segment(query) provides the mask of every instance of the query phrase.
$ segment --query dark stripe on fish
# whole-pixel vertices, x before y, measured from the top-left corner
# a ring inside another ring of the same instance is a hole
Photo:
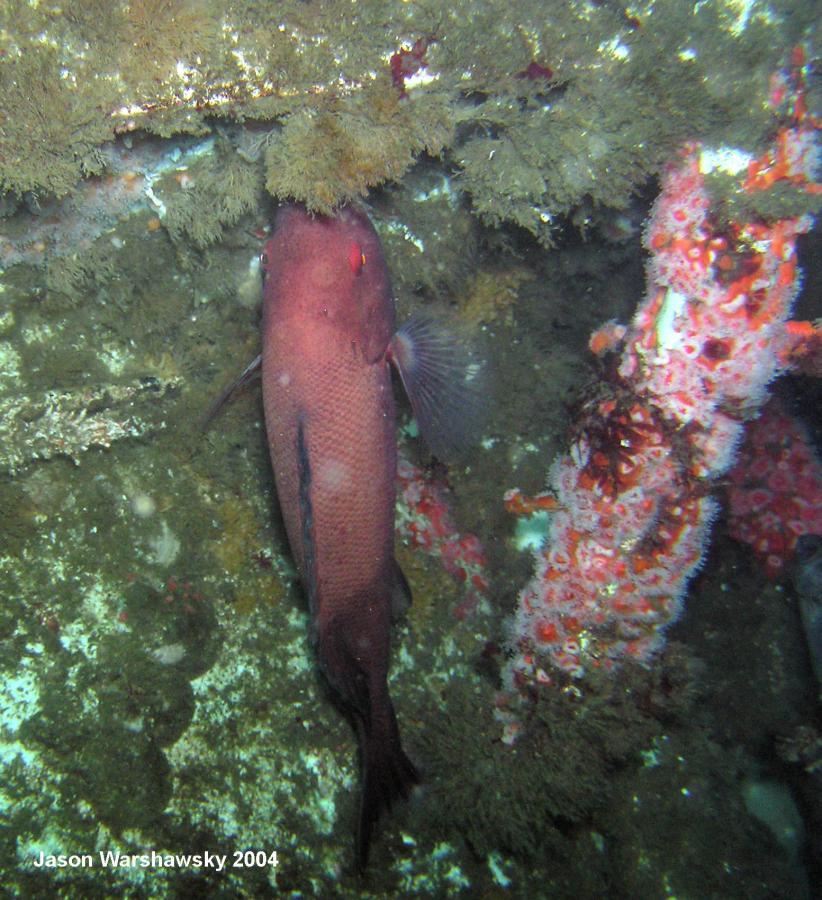
[[[315,559],[315,547],[313,533],[313,515],[310,492],[311,486],[311,467],[305,435],[305,424],[302,412],[298,417],[297,440],[297,455],[299,479],[299,503],[302,528],[302,542],[304,571],[303,576],[309,604],[309,610],[312,624],[316,621],[317,611],[317,589]]]

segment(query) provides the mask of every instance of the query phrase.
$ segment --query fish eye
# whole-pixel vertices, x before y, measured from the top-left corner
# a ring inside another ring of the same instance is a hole
[[[354,275],[359,276],[361,273],[366,261],[366,258],[359,244],[354,243],[350,245],[348,253],[348,259],[351,270]]]

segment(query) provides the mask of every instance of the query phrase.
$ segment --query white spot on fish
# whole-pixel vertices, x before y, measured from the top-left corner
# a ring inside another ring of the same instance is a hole
[[[330,459],[321,464],[315,475],[319,489],[334,492],[345,489],[350,484],[351,478],[351,474],[349,466],[340,460]]]
[[[278,378],[278,382],[281,387],[287,387],[290,383],[291,379],[290,375],[286,372],[282,372]]]

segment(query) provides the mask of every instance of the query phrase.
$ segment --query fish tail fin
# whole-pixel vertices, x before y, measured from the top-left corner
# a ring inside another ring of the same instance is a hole
[[[367,864],[371,840],[375,825],[384,811],[389,811],[397,799],[407,799],[412,789],[420,780],[418,772],[402,748],[398,726],[392,704],[386,688],[380,710],[370,709],[370,721],[358,721],[362,764],[362,787],[356,841],[356,857],[358,870],[363,873]]]
[[[338,626],[329,629],[319,636],[319,658],[322,671],[356,728],[360,751],[362,785],[355,848],[356,866],[362,874],[366,867],[374,828],[383,812],[389,810],[398,799],[407,799],[412,788],[420,779],[416,769],[402,748],[399,730],[384,671],[379,674],[366,672],[344,636],[344,628]]]

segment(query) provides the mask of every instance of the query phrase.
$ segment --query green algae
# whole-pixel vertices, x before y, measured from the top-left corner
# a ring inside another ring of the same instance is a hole
[[[63,77],[57,50],[48,45],[40,45],[35,52],[4,59],[0,69],[0,154],[4,163],[0,168],[0,190],[21,194],[27,191],[62,196],[74,188],[79,179],[103,171],[103,162],[98,151],[99,145],[114,136],[113,126],[100,111],[112,101],[111,94],[94,80],[77,82]]]
[[[262,177],[258,168],[240,154],[234,151],[227,138],[217,141],[215,153],[206,155],[186,170],[191,186],[175,192],[168,205],[168,210],[163,223],[173,241],[185,244],[190,243],[200,249],[216,242],[222,237],[225,229],[234,225],[245,215],[257,209],[262,199]]]
[[[421,152],[436,154],[453,141],[453,128],[447,104],[434,93],[417,96],[414,104],[404,103],[386,78],[338,109],[311,111],[289,117],[281,134],[275,135],[266,151],[267,188],[274,196],[300,199],[311,209],[327,214],[336,205],[365,195],[368,189],[388,180],[401,178]]]
[[[513,221],[550,244],[556,220],[586,200],[624,209],[632,194],[686,138],[719,143],[731,138],[751,150],[763,144],[771,120],[764,104],[769,76],[810,23],[808,4],[783,2],[743,12],[725,3],[700,4],[694,9],[673,0],[657,0],[632,18],[614,4],[466,2],[457,10],[436,14],[417,4],[279,4],[277,8],[143,1],[122,8],[69,1],[58,13],[20,1],[7,5],[8,51],[0,61],[0,190],[61,195],[71,191],[79,179],[103,168],[99,147],[123,130],[142,129],[163,136],[206,133],[221,121],[270,124],[263,168],[265,185],[274,197],[299,199],[318,212],[358,197],[376,185],[401,178],[421,153],[443,154],[478,215],[491,226]],[[213,219],[193,197],[171,216],[171,231],[192,233],[200,246],[216,240],[233,209],[249,207],[257,177],[237,171],[234,185],[205,180],[197,192],[216,196]],[[391,80],[389,60],[398,51],[422,69],[427,82],[405,94]],[[534,61],[544,74],[519,78]],[[426,49],[412,56],[411,45],[424,37]]]
[[[753,192],[742,192],[739,187],[739,179],[720,173],[710,173],[704,181],[712,201],[712,210],[720,223],[729,223],[743,221],[760,221],[768,224],[784,219],[804,215],[816,215],[822,207],[822,197],[804,190],[801,186],[779,181],[765,190]]]
[[[475,852],[484,857],[495,851],[528,860],[569,855],[571,843],[569,832],[609,802],[610,773],[636,755],[659,726],[653,717],[643,717],[636,707],[626,682],[618,680],[604,685],[601,697],[595,690],[582,705],[572,692],[564,694],[555,686],[541,694],[524,734],[510,747],[493,737],[493,699],[477,680],[453,683],[448,690],[446,715],[432,715],[436,726],[423,736],[433,796],[426,815],[442,817],[435,827],[457,829]],[[457,756],[464,761],[458,769],[452,765]]]

